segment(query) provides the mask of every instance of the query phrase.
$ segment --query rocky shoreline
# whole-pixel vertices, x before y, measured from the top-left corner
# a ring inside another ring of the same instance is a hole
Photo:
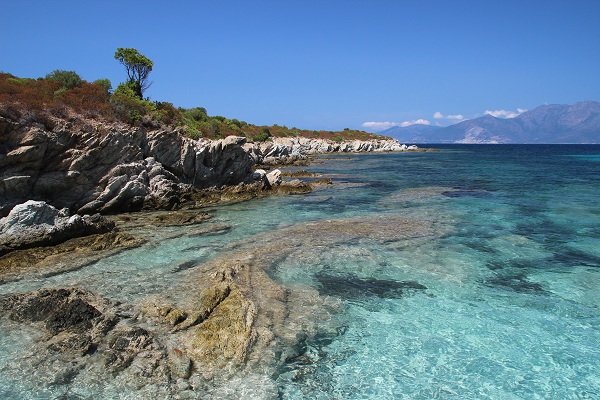
[[[388,140],[337,142],[322,139],[276,138],[264,143],[247,143],[245,138],[232,136],[216,141],[187,139],[176,130],[152,130],[86,119],[54,119],[43,124],[0,115],[0,285],[28,278],[43,279],[86,267],[103,258],[150,243],[183,235],[202,236],[226,234],[232,227],[210,221],[211,215],[201,211],[208,204],[237,201],[278,193],[287,194],[307,193],[317,186],[332,183],[305,171],[283,173],[273,166],[303,163],[316,154],[339,153],[418,151],[416,147]],[[284,247],[273,235],[266,235],[263,245],[241,243],[213,261],[199,267],[193,263],[172,266],[174,273],[189,274],[188,285],[136,304],[123,304],[79,287],[41,289],[26,293],[11,293],[0,296],[4,323],[34,326],[41,336],[33,343],[27,364],[8,367],[40,376],[38,384],[45,388],[60,385],[99,385],[98,376],[113,384],[137,388],[141,397],[192,398],[218,381],[222,383],[248,366],[270,370],[283,360],[294,355],[299,330],[304,335],[314,335],[319,320],[335,305],[315,292],[291,291],[274,282],[265,271],[279,259],[316,240],[335,243],[359,228],[374,233],[389,225],[382,235],[395,237],[397,228],[411,224],[404,221],[342,221],[322,227],[307,225],[288,230],[293,240]],[[171,237],[170,229],[185,227]],[[306,183],[299,177],[314,179]]]
[[[268,190],[280,182],[276,179],[270,179],[264,174],[253,171],[256,165],[289,164],[317,154],[341,152],[372,152],[417,151],[417,147],[403,145],[392,139],[384,140],[337,142],[321,139],[295,138],[276,138],[263,143],[247,143],[246,138],[232,136],[219,140],[193,140],[182,135],[178,129],[152,129],[77,117],[69,119],[51,118],[42,123],[15,116],[0,114],[0,217],[4,217],[16,205],[29,200],[45,201],[58,209],[68,208],[71,213],[84,214],[102,213],[109,214],[145,209],[176,209],[181,207],[196,190],[246,185],[253,190]]]

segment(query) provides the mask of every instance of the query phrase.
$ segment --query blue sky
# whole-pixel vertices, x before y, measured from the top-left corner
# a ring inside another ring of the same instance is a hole
[[[366,122],[377,122],[369,128],[382,128],[385,122],[405,123],[420,120],[444,125],[483,114],[487,110],[504,117],[546,103],[571,103],[582,100],[600,100],[600,0],[441,1],[308,1],[123,1],[3,1],[0,28],[0,70],[20,76],[39,77],[55,69],[75,70],[87,80],[108,77],[115,86],[125,78],[125,72],[113,58],[116,47],[135,47],[154,61],[153,84],[146,94],[153,99],[170,101],[184,107],[205,106],[211,115],[224,115],[259,124],[277,124],[315,129],[360,128]]]

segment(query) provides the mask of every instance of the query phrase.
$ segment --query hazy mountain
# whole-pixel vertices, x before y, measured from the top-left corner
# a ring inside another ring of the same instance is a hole
[[[591,101],[577,103],[573,105],[545,105],[523,113],[515,118],[505,119],[497,118],[489,115],[465,121],[446,127],[436,127],[424,125],[415,125],[408,127],[391,127],[381,134],[394,137],[404,143],[600,143],[600,103]]]

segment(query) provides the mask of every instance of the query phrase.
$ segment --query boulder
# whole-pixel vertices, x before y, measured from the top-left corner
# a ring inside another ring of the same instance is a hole
[[[114,223],[98,215],[77,215],[69,216],[69,211],[65,209],[59,210],[43,201],[30,200],[22,204],[15,206],[6,217],[0,219],[0,256],[14,250],[41,246],[54,245],[72,238],[108,232],[114,229]]]
[[[275,169],[266,175],[268,181],[270,186],[273,187],[278,186],[281,184],[282,180],[281,176],[281,172],[279,169]]]

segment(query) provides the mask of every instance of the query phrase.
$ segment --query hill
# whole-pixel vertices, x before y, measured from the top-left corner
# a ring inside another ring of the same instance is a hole
[[[328,139],[334,141],[384,139],[382,136],[358,130],[345,129],[341,131],[309,130],[277,125],[255,125],[237,119],[220,116],[210,116],[204,107],[196,107],[187,109],[175,106],[171,103],[137,98],[117,89],[112,91],[110,81],[103,79],[92,82],[83,81],[74,71],[55,71],[44,78],[33,79],[17,77],[7,73],[0,73],[0,104],[5,110],[11,107],[19,111],[28,110],[32,119],[42,122],[50,116],[66,118],[71,111],[86,117],[112,122],[124,122],[134,126],[158,127],[162,126],[179,127],[183,134],[191,138],[221,139],[232,135],[245,137],[251,142],[262,142],[271,137],[302,137]]]

